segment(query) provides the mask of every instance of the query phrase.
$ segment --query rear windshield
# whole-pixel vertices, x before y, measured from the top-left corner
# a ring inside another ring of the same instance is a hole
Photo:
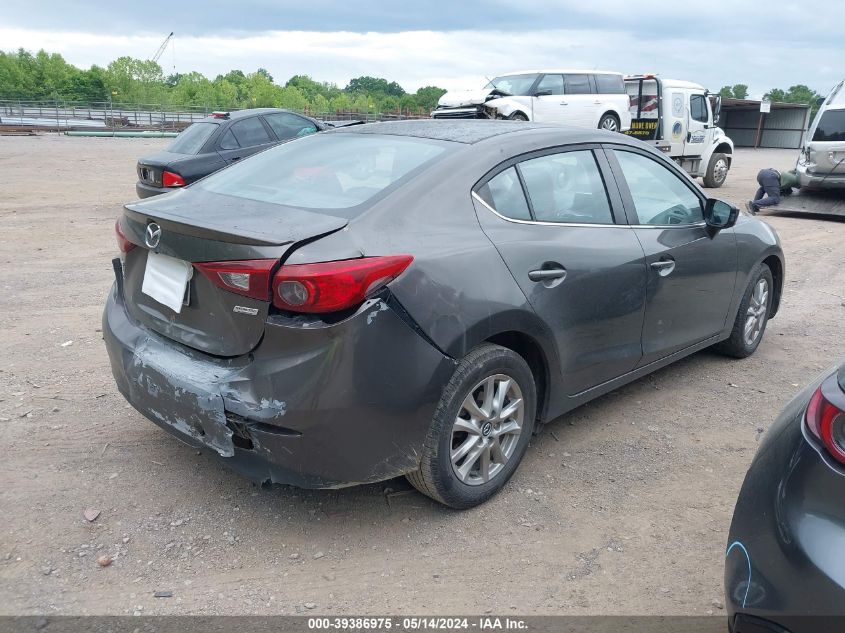
[[[277,146],[208,177],[196,185],[202,189],[220,194],[307,209],[349,209],[360,205],[428,164],[445,152],[451,143],[426,139],[365,134],[327,133],[296,140]]]
[[[827,110],[822,114],[817,126],[812,141],[845,141],[845,109],[838,109],[836,110]]]
[[[178,135],[168,149],[169,152],[183,154],[196,155],[212,134],[217,128],[217,123],[199,122],[191,125]]]

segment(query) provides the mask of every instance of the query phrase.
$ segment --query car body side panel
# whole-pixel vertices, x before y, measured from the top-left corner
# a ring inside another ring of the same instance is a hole
[[[774,621],[794,631],[825,631],[823,619],[802,622],[802,616],[845,616],[845,470],[839,465],[831,465],[822,448],[814,446],[802,423],[806,407],[813,392],[823,382],[838,390],[829,370],[814,380],[789,403],[767,432],[748,471],[736,505],[727,543],[725,574],[726,601],[729,615],[741,613]]]

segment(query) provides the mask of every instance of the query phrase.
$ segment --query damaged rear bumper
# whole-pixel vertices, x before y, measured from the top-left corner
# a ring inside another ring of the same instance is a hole
[[[444,386],[454,370],[454,361],[435,348],[382,299],[370,300],[348,319],[331,325],[270,316],[262,342],[251,353],[235,358],[221,358],[199,352],[161,336],[133,321],[125,309],[119,281],[111,290],[103,316],[103,334],[118,389],[135,408],[153,422],[192,446],[210,448],[227,464],[253,481],[282,483],[311,488],[329,488],[388,479],[417,469],[422,445]]]

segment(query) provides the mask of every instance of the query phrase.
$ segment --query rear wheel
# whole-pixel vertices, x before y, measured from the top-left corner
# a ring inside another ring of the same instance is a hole
[[[620,131],[620,126],[619,119],[614,115],[609,113],[605,113],[601,118],[598,125],[599,129],[616,132]]]
[[[714,153],[711,157],[705,174],[703,178],[703,183],[705,187],[712,188],[717,188],[723,185],[727,177],[729,169],[729,164],[727,156],[722,153]]]
[[[765,264],[761,264],[752,272],[749,285],[740,304],[739,308],[730,337],[714,346],[715,350],[723,354],[737,358],[744,358],[754,353],[761,341],[766,327],[771,307],[773,288],[773,279],[770,269]]]
[[[536,389],[532,373],[524,359],[514,352],[501,346],[484,344],[471,352],[461,361],[443,393],[424,444],[420,468],[407,476],[410,483],[422,493],[446,505],[460,509],[472,507],[484,502],[500,490],[513,474],[526,451],[533,429],[536,406]]]
[[[524,113],[520,112],[516,112],[509,116],[509,120],[522,121],[526,122],[529,120],[527,116]]]

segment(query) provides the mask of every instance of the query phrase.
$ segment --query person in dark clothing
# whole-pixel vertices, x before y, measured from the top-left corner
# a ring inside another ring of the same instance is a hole
[[[793,187],[799,187],[797,175],[794,170],[782,173],[772,168],[766,168],[758,172],[757,179],[759,187],[752,201],[746,202],[746,208],[752,213],[757,213],[761,207],[777,206],[781,201],[781,196],[790,194]]]

